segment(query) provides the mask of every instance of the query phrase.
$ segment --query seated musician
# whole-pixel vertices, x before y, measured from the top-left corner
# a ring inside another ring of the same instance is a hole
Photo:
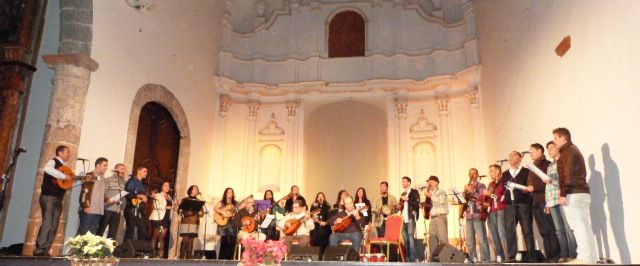
[[[288,214],[284,217],[278,221],[278,228],[284,232],[287,227],[287,222],[292,220],[299,219],[301,220],[301,223],[294,235],[281,235],[289,249],[293,243],[297,242],[299,246],[308,246],[310,242],[310,231],[314,229],[315,227],[313,220],[310,218],[309,214],[305,212],[305,208],[300,201],[297,200],[292,203],[292,212]]]
[[[340,211],[329,219],[329,223],[334,229],[334,233],[330,237],[330,245],[335,246],[339,245],[342,241],[346,240],[350,240],[352,242],[352,246],[354,250],[358,251],[360,250],[363,234],[361,230],[362,226],[364,226],[365,220],[360,213],[356,211],[355,206],[353,199],[349,196],[346,196],[343,201],[345,209],[344,211]],[[353,222],[342,232],[335,232],[335,225],[341,224],[345,219],[353,214]]]
[[[260,233],[257,229],[257,225],[253,228],[249,228],[252,222],[257,224],[260,215],[256,208],[254,200],[251,196],[245,200],[240,206],[239,210],[234,217],[233,224],[235,228],[238,228],[237,241],[239,244],[246,238],[251,237],[260,240],[266,240],[266,236],[264,233]],[[249,229],[254,229],[251,231],[247,230]]]

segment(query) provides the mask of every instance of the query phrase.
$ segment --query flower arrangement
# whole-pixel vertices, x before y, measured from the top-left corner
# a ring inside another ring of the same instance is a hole
[[[86,235],[79,235],[66,241],[65,244],[69,249],[67,253],[69,257],[77,259],[97,259],[114,258],[113,253],[115,246],[115,241],[110,239],[105,238],[101,236],[94,235],[89,231]]]
[[[245,250],[242,255],[242,264],[246,266],[265,265],[279,265],[284,258],[287,251],[287,247],[283,241],[274,241],[270,240],[266,242],[252,238],[247,238],[242,241],[242,245],[244,246]]]

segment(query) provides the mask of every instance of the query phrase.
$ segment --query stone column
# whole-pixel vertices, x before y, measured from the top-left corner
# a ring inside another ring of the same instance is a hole
[[[71,168],[75,168],[76,158],[84,116],[85,104],[91,73],[98,69],[98,63],[85,54],[62,54],[58,55],[47,55],[43,56],[45,62],[56,71],[52,81],[53,89],[49,114],[45,128],[45,132],[34,189],[26,236],[23,251],[23,255],[31,256],[35,247],[35,243],[42,220],[39,202],[40,190],[43,177],[43,168],[47,161],[54,157],[55,148],[59,145],[69,146],[73,155],[68,164]],[[63,202],[63,209],[56,236],[50,251],[52,255],[60,255],[64,239],[69,198],[71,193],[67,193]]]
[[[257,117],[260,106],[259,102],[248,102],[247,106],[249,110],[248,123],[246,134],[246,144],[247,142],[245,157],[245,194],[247,195],[257,191],[258,181],[256,177],[255,170],[256,153],[257,121]]]
[[[396,99],[395,105],[398,118],[397,130],[399,147],[398,148],[398,154],[399,164],[398,164],[400,175],[405,176],[409,175],[408,165],[407,146],[408,137],[407,134],[408,129],[407,126],[407,109],[408,105],[406,99]],[[400,178],[399,176],[395,178]]]

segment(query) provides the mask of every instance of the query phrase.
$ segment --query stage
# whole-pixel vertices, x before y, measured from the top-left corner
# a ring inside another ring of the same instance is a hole
[[[155,265],[153,266],[164,265],[197,266],[204,265],[237,265],[239,261],[209,260],[178,260],[156,259],[121,259],[118,266],[140,266]],[[0,259],[0,266],[33,266],[37,265],[58,266],[70,266],[70,262],[66,258],[60,257],[51,258],[33,257],[11,256],[2,256]],[[447,264],[439,263],[401,263],[397,262],[381,263],[359,262],[322,261],[306,262],[290,261],[286,261],[281,264],[285,266],[303,265],[308,266],[325,265],[338,266],[361,265],[400,265],[404,266],[419,265],[466,265],[451,263]],[[485,264],[474,264],[477,265],[556,265],[558,264],[516,263],[501,264],[495,263],[489,263]]]

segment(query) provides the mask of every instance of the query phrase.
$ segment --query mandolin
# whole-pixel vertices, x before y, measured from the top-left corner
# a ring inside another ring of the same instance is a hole
[[[256,231],[258,227],[258,224],[256,218],[252,216],[246,216],[241,219],[241,221],[242,227],[240,228],[244,231],[248,233],[252,233]]]
[[[284,225],[283,233],[288,236],[291,236],[295,234],[302,224],[302,223],[306,216],[302,216],[304,217],[290,219],[285,222],[285,227]],[[312,211],[309,215],[310,217],[317,214],[321,211],[320,209]]]
[[[352,212],[348,213],[348,217],[343,218],[342,222],[335,224],[332,226],[332,230],[337,233],[339,233],[343,232],[353,223],[354,219],[353,213],[360,212],[369,208],[368,206],[363,206],[365,207],[359,208],[357,209]]]

